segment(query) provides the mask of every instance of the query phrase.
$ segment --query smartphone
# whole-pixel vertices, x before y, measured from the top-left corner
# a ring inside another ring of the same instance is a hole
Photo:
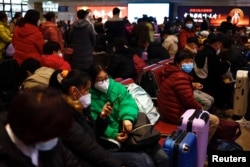
[[[113,106],[116,101],[120,98],[120,95],[118,95],[113,102],[110,102],[110,105]]]

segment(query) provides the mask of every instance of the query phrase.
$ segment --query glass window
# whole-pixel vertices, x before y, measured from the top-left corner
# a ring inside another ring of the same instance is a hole
[[[12,5],[12,12],[20,12],[21,10],[21,5]]]
[[[0,11],[3,11],[3,5],[1,3],[0,7]]]
[[[10,3],[10,0],[3,0],[5,4],[6,3]]]
[[[22,0],[12,0],[12,5],[13,3],[20,4],[22,3]]]
[[[10,7],[11,9],[10,5],[4,5],[4,11],[10,11]]]
[[[23,5],[22,8],[22,10],[26,12],[27,10],[28,12],[28,5]]]

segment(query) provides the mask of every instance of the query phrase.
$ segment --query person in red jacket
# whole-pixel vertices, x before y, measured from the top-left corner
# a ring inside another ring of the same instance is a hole
[[[69,63],[63,59],[63,55],[61,51],[61,48],[59,43],[54,41],[48,41],[48,42],[44,44],[43,49],[44,56],[43,54],[41,63],[42,65],[43,66],[52,68],[56,70],[71,70],[71,67]]]
[[[178,45],[179,50],[185,49],[184,48],[187,42],[187,39],[190,37],[195,37],[195,28],[193,18],[189,16],[187,16],[186,19],[185,19],[181,29],[179,33],[179,44],[178,42],[179,46]]]
[[[40,25],[40,29],[42,33],[45,40],[50,41],[55,41],[59,43],[62,51],[63,51],[64,47],[64,42],[62,34],[58,27],[57,28],[56,21],[56,14],[53,12],[49,12],[44,15],[43,15],[46,20],[46,22],[45,22]]]
[[[194,61],[192,53],[186,50],[182,50],[177,53],[174,58],[174,63],[167,64],[162,73],[163,77],[163,81],[161,85],[159,94],[158,95],[158,110],[162,118],[169,123],[178,124],[178,120],[185,111],[189,109],[198,109],[202,110],[203,108],[201,104],[197,102],[195,98],[193,93],[194,89],[202,89],[202,84],[197,82],[193,83],[193,77],[189,74],[193,69],[193,63]],[[210,114],[209,135],[209,140],[211,139],[216,130],[218,126],[219,120],[217,116]]]
[[[33,10],[28,10],[23,19],[20,20],[17,26],[14,31],[12,42],[15,49],[14,59],[18,62],[19,66],[25,59],[29,58],[33,58],[41,62],[42,49],[44,44],[44,40],[42,34],[39,29],[38,26],[39,22],[40,14],[38,11],[31,9]]]

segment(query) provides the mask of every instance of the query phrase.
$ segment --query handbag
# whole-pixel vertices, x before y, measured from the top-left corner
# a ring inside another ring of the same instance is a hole
[[[230,141],[234,141],[241,135],[241,131],[240,124],[238,122],[232,121],[227,120],[222,118],[219,118],[219,125],[214,135],[214,137],[218,139],[222,139]]]
[[[133,130],[129,132],[128,137],[126,144],[127,147],[133,150],[140,149],[154,145],[158,143],[161,136],[159,131],[155,129],[154,125],[150,124],[150,122],[148,118],[145,113],[139,112],[137,121],[135,122],[133,126]]]

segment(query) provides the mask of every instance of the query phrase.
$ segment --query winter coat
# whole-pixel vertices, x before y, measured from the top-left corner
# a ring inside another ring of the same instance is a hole
[[[115,139],[117,138],[117,134],[121,132],[121,127],[123,120],[129,120],[133,122],[137,119],[138,114],[139,110],[135,101],[126,89],[125,86],[120,83],[114,81],[113,79],[109,78],[109,87],[107,93],[104,93],[94,88],[90,89],[91,95],[91,116],[93,120],[97,120],[97,119],[100,114],[105,103],[110,102],[112,103],[117,97],[118,99],[113,105],[113,109],[110,115],[109,116],[110,122],[104,132],[104,137]]]
[[[125,39],[125,23],[122,18],[112,18],[108,20],[107,20],[104,25],[107,36],[107,38],[108,42],[112,44],[115,38],[120,37],[124,37]]]
[[[108,68],[108,72],[112,78],[118,78],[120,77],[125,79],[127,78],[131,78],[136,79],[137,74],[135,68],[135,66],[133,60],[133,53],[115,53],[111,58]]]
[[[171,57],[175,56],[176,52],[177,54],[178,48],[178,37],[175,35],[168,35],[166,39],[165,37],[164,43],[163,41],[162,45],[169,53]]]
[[[40,25],[40,29],[42,33],[45,40],[54,41],[59,43],[62,50],[64,49],[64,43],[63,38],[61,32],[55,23],[54,23],[50,21],[47,21],[45,22]]]
[[[33,58],[41,62],[41,56],[43,52],[44,39],[43,38],[42,34],[37,26],[27,23],[22,26],[23,27],[18,26],[15,28],[13,38],[13,43],[15,50],[14,59],[16,59],[19,65],[26,59],[29,58]]]
[[[207,67],[208,71],[207,78],[205,79],[200,79],[200,81],[198,77],[198,81],[202,83],[204,87],[203,89],[205,92],[212,93],[212,95],[221,88],[222,82],[222,75],[226,73],[230,67],[230,65],[229,63],[225,61],[221,61],[220,58],[216,53],[215,49],[214,49],[210,46],[206,46],[200,51],[199,51],[195,57],[195,62],[198,68],[202,68],[203,67],[205,63],[205,59],[207,58]]]
[[[89,167],[95,167],[99,166],[99,167],[103,166],[110,167],[118,167],[122,166],[122,162],[114,157],[109,152],[105,150],[97,143],[96,136],[95,129],[95,125],[94,123],[90,118],[89,114],[90,109],[89,107],[83,110],[82,109],[74,100],[73,104],[69,97],[68,96],[67,101],[67,102],[71,108],[71,111],[74,118],[71,129],[69,131],[66,135],[62,137],[62,140],[66,147],[70,149],[72,152],[78,159],[82,166]],[[98,130],[102,131],[102,127],[105,127],[106,122],[101,120],[103,119],[98,119],[96,126]]]
[[[0,60],[4,59],[3,58],[2,56],[4,48],[5,48],[6,44],[10,43],[12,40],[11,34],[9,28],[7,24],[1,21],[0,22]]]
[[[73,23],[72,32],[71,30],[71,35],[70,35],[72,40],[71,40],[73,44],[73,54],[71,62],[72,68],[73,69],[86,70],[94,63],[93,54],[95,43],[96,38],[92,27],[90,23],[86,20],[80,19]]]
[[[6,115],[3,113],[1,113],[0,126],[0,132],[1,130],[0,137],[0,166],[7,167],[36,167],[32,163],[31,159],[22,153],[15,145],[11,140],[6,130],[5,129],[6,119]],[[59,141],[58,143],[52,150],[44,152],[39,152],[39,156],[42,162],[43,166],[58,167],[80,167],[79,163],[78,162],[69,150],[64,147],[60,140]]]
[[[184,29],[181,29],[180,33],[179,31],[179,47],[178,45],[179,49],[180,50],[184,49],[185,46],[187,42],[187,39],[190,37],[195,37],[195,33],[193,31]]]
[[[162,82],[158,96],[158,106],[160,115],[168,122],[170,123],[177,124],[180,117],[187,109],[202,109],[202,107],[195,99],[193,93],[192,81],[193,79],[190,75],[184,72],[177,66],[171,63],[167,64],[162,73],[163,77],[163,82]]]
[[[42,66],[48,67],[52,68],[56,70],[60,69],[63,70],[71,70],[71,67],[69,63],[59,56],[55,54],[51,54],[53,55],[43,55],[41,59],[41,62]]]

